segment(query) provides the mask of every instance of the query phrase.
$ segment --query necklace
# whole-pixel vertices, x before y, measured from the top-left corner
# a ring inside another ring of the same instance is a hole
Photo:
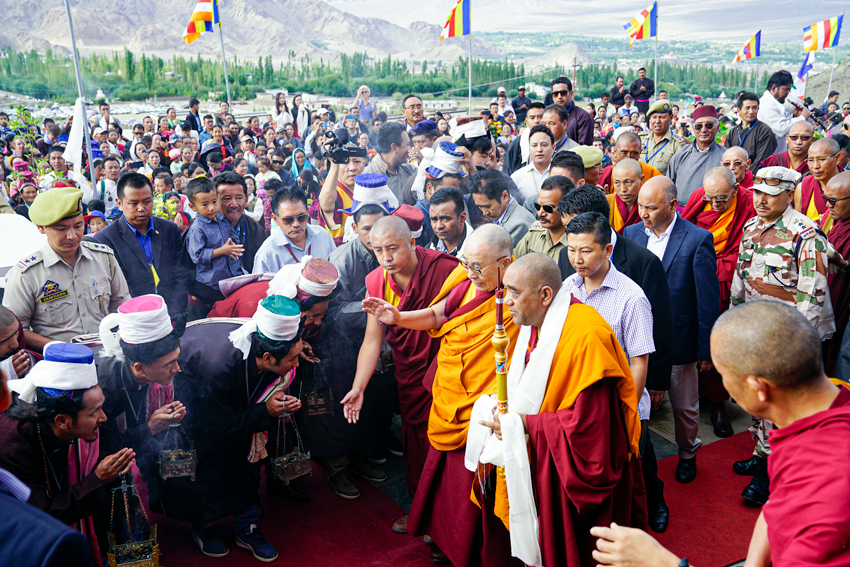
[[[248,396],[248,402],[250,403],[260,386],[263,382],[263,378],[265,377],[266,371],[263,371],[263,375],[258,382],[253,391],[250,391],[249,386],[249,380],[248,361],[246,358],[245,367],[246,393]]]
[[[40,428],[40,424],[37,424],[37,433],[43,458],[46,484],[46,492],[48,499],[52,501],[50,486],[50,477],[48,474],[48,466],[59,491],[61,491],[62,482],[64,479],[64,470],[61,478],[57,476],[51,462],[48,458],[43,442]]]
[[[135,420],[135,424],[138,426],[141,412],[145,404],[142,402],[137,410],[131,400],[129,396],[128,390],[124,378],[124,367],[122,364],[121,371],[121,375],[122,387],[131,410],[131,412]]]

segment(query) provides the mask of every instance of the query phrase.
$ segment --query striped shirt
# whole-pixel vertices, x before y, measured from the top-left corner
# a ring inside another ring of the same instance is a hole
[[[617,271],[613,264],[609,263],[609,270],[600,287],[587,294],[584,278],[577,273],[569,277],[565,282],[573,296],[597,310],[613,330],[627,357],[636,357],[655,352],[653,336],[653,319],[650,304],[643,291],[634,281]],[[638,406],[640,420],[649,419],[651,403],[648,392],[645,387]]]

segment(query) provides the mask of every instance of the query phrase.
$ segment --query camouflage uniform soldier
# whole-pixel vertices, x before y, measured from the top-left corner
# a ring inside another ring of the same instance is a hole
[[[758,299],[768,299],[788,304],[799,310],[817,328],[822,341],[830,338],[835,331],[835,321],[827,284],[828,244],[825,236],[808,217],[793,209],[794,188],[800,176],[798,172],[782,167],[761,168],[754,178],[754,204],[757,215],[745,225],[738,261],[731,288],[731,306]],[[744,490],[741,497],[759,504],[766,502],[769,494],[766,460],[771,453],[767,434],[774,428],[771,421],[754,418],[754,424],[750,430],[757,442],[753,457],[745,461],[735,462],[734,469],[738,474],[755,475],[752,481]]]
[[[666,176],[669,161],[673,156],[686,142],[672,132],[671,128],[672,118],[672,103],[667,100],[659,100],[652,104],[647,113],[647,118],[651,132],[640,133],[641,145],[641,161],[655,168]]]

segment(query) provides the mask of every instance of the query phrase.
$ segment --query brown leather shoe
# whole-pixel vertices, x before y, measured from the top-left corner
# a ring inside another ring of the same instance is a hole
[[[409,516],[405,515],[394,523],[392,527],[392,532],[399,534],[408,534],[407,526],[407,522]]]
[[[430,560],[437,565],[451,565],[451,563],[448,559],[446,555],[436,545],[432,545],[430,553]]]

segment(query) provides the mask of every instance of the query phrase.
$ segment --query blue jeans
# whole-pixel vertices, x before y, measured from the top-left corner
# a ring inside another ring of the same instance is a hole
[[[256,505],[253,505],[238,514],[234,514],[234,526],[236,534],[242,534],[247,532],[250,528],[251,524],[255,524],[259,521],[259,516],[256,511]],[[193,524],[193,530],[199,531],[205,527],[200,525]]]

